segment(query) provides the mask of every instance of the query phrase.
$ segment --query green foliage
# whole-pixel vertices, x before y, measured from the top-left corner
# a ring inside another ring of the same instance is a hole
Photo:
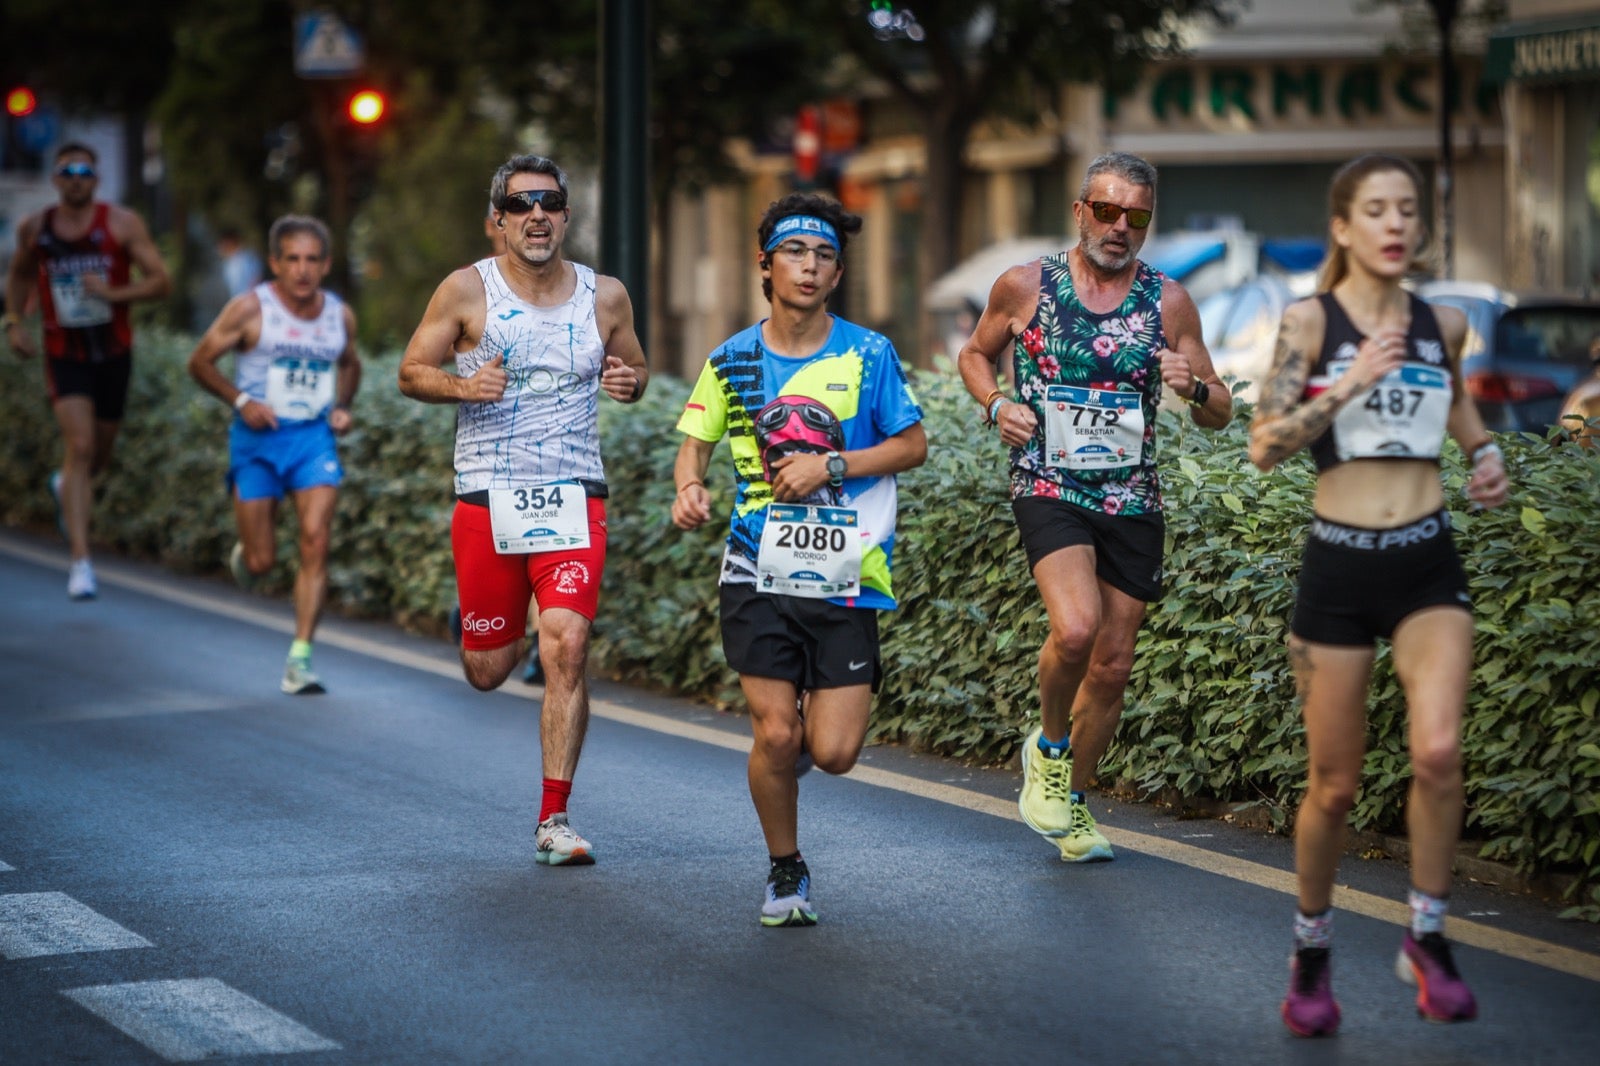
[[[1150,609],[1141,636],[1124,719],[1101,773],[1150,795],[1166,790],[1260,808],[1283,827],[1303,788],[1306,752],[1284,644],[1313,485],[1311,463],[1299,458],[1267,475],[1245,462],[1247,410],[1227,429],[1206,434],[1171,412],[1161,414],[1164,491],[1168,507],[1167,596]],[[1600,701],[1591,624],[1600,614],[1600,543],[1592,534],[1600,456],[1525,436],[1502,438],[1515,495],[1496,511],[1452,510],[1478,614],[1477,643],[1463,735],[1468,800],[1467,831],[1483,855],[1530,872],[1571,871],[1585,897],[1568,914],[1600,919]],[[927,414],[930,461],[902,477],[895,585],[902,608],[883,617],[885,678],[872,725],[874,737],[981,763],[1007,760],[1037,715],[1036,660],[1047,626],[1005,499],[1005,452],[953,376],[920,375],[915,384]],[[602,443],[610,484],[610,547],[592,665],[614,676],[732,707],[740,703],[737,681],[722,658],[715,589],[726,517],[686,535],[671,525],[672,465],[681,437],[671,430],[688,392],[684,382],[658,377],[638,406],[602,402]],[[348,472],[333,543],[330,602],[337,608],[438,632],[455,595],[448,536],[453,410],[401,398],[390,359],[372,360],[342,454]],[[147,331],[140,335],[130,414],[114,474],[103,484],[96,516],[97,543],[189,571],[219,573],[235,531],[223,486],[228,410],[194,386],[182,370],[192,339]],[[0,461],[0,522],[45,529],[54,521],[44,481],[60,452],[34,365],[0,360],[0,417],[9,430]],[[1369,705],[1369,751],[1352,825],[1361,829],[1399,831],[1409,779],[1404,704],[1387,655],[1379,653]],[[708,479],[717,513],[725,517],[732,503],[731,461],[720,448]],[[1463,464],[1452,448],[1443,466],[1448,500],[1463,503]],[[268,590],[287,592],[293,566],[280,564],[269,577]],[[293,560],[292,518],[280,530],[280,556]]]

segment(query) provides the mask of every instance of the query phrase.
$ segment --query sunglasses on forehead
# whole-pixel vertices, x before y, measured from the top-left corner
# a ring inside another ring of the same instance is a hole
[[[1104,201],[1085,201],[1096,220],[1104,224],[1114,224],[1125,212],[1130,227],[1136,229],[1145,229],[1150,223],[1153,213],[1151,209],[1126,208],[1120,205]]]
[[[61,165],[55,170],[55,174],[60,177],[70,177],[93,178],[96,173],[94,166],[88,163],[80,162],[74,162]]]
[[[518,215],[530,212],[537,203],[547,215],[565,210],[568,198],[559,190],[551,189],[540,189],[506,194],[500,205],[500,210],[507,214]]]

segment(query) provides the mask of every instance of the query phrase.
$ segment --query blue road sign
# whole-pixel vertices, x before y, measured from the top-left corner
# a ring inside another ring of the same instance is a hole
[[[351,76],[360,72],[364,64],[364,43],[360,35],[332,13],[316,12],[297,16],[295,22],[294,66],[297,76],[312,78]]]

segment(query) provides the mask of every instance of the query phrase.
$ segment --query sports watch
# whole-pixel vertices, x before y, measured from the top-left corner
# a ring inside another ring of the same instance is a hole
[[[826,454],[826,469],[831,487],[837,488],[841,486],[846,473],[847,467],[846,461],[839,452],[830,450]]]
[[[1194,384],[1191,397],[1180,397],[1188,404],[1195,407],[1201,407],[1205,405],[1209,397],[1209,385],[1205,380],[1196,378]]]

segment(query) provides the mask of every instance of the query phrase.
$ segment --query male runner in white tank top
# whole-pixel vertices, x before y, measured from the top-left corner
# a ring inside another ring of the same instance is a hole
[[[229,485],[240,535],[228,561],[236,581],[246,587],[274,566],[276,547],[275,523],[279,499],[291,494],[297,512],[299,565],[294,587],[296,626],[280,688],[290,695],[318,694],[326,691],[311,666],[312,636],[326,597],[328,545],[342,471],[334,438],[352,427],[351,405],[360,383],[361,367],[355,348],[356,319],[349,305],[320,286],[330,269],[331,240],[325,224],[311,217],[288,215],[276,220],[268,233],[269,265],[274,278],[230,299],[189,357],[189,372],[205,389],[238,411],[230,427]],[[232,381],[216,364],[229,351],[238,356]]]
[[[529,599],[538,603],[538,643],[547,683],[540,717],[543,793],[535,840],[537,861],[550,866],[593,862],[593,846],[569,826],[566,809],[588,722],[587,655],[605,557],[607,488],[599,452],[598,405],[601,390],[620,403],[641,399],[649,378],[627,291],[619,281],[562,258],[569,220],[567,176],[554,162],[537,155],[517,155],[496,170],[489,194],[506,241],[500,254],[453,272],[437,289],[405,351],[398,375],[401,392],[423,402],[458,403],[452,540],[462,621],[461,654],[465,676],[474,689],[493,690],[518,665]],[[443,369],[453,358],[456,373]]]

